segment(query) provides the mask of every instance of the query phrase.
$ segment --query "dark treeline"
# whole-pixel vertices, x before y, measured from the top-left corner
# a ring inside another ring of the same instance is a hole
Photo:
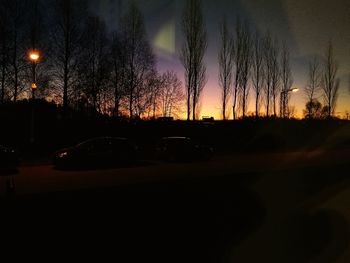
[[[225,17],[220,25],[221,44],[218,55],[219,73],[219,83],[222,93],[221,105],[223,120],[227,119],[229,112],[228,106],[231,97],[233,108],[233,119],[243,118],[247,117],[247,106],[249,98],[254,101],[254,114],[255,118],[263,117],[274,117],[289,118],[295,116],[295,108],[288,106],[292,91],[299,91],[293,85],[293,76],[290,61],[290,52],[286,44],[278,40],[269,32],[263,33],[252,30],[247,21],[242,22],[239,18],[234,26],[229,26]],[[337,76],[338,66],[333,54],[333,48],[330,42],[323,57],[310,60],[308,83],[300,90],[305,94],[306,102],[306,108],[303,114],[305,118],[320,119],[330,118],[334,116],[337,102],[339,86],[339,80]],[[323,107],[319,99],[323,99]]]
[[[111,33],[102,19],[89,11],[87,0],[1,0],[0,8],[0,103],[16,102],[21,99],[31,98],[32,66],[28,58],[29,52],[34,50],[40,52],[41,57],[37,64],[35,77],[38,88],[35,92],[36,99],[44,98],[61,105],[66,113],[69,110],[85,112],[90,115],[99,114],[106,114],[110,116],[137,118],[149,118],[175,116],[181,114],[181,103],[184,98],[182,84],[174,72],[158,73],[156,69],[156,60],[146,34],[143,16],[134,2],[130,3],[120,19],[120,27]]]
[[[31,98],[31,85],[34,79],[38,87],[34,95],[63,106],[64,112],[73,111],[81,111],[90,115],[101,114],[118,117],[150,119],[160,117],[179,117],[186,111],[188,120],[197,120],[200,113],[201,97],[207,80],[206,67],[204,59],[208,43],[205,21],[201,0],[189,0],[185,3],[182,18],[183,41],[179,56],[184,68],[184,87],[175,72],[158,73],[156,66],[156,58],[147,37],[143,15],[133,0],[123,10],[119,10],[115,17],[120,20],[118,28],[110,31],[102,19],[90,11],[86,0],[0,0],[0,104]],[[218,51],[219,73],[218,81],[222,91],[222,116],[224,120],[229,118],[232,112],[233,119],[246,118],[249,114],[249,104],[253,100],[255,117],[274,117],[289,118],[295,115],[294,109],[288,105],[293,88],[293,79],[290,61],[290,53],[286,43],[277,40],[272,34],[253,31],[248,22],[238,19],[234,25],[229,24],[225,18],[220,24],[221,44]],[[311,60],[309,68],[309,81],[303,90],[306,98],[306,108],[303,115],[307,118],[329,118],[334,116],[339,89],[338,66],[334,58],[332,45],[330,42],[323,58]],[[41,56],[34,72],[27,53],[32,50],[40,52]],[[323,106],[318,99],[323,98]]]
[[[43,100],[37,100],[36,108],[37,112],[35,120],[35,148],[30,143],[30,136],[29,129],[31,103],[27,101],[19,101],[15,104],[8,104],[0,106],[0,119],[2,120],[0,132],[0,144],[18,149],[25,159],[34,158],[45,158],[58,149],[69,147],[90,138],[106,136],[126,137],[137,143],[142,151],[147,151],[145,156],[150,157],[153,150],[160,138],[168,136],[185,136],[190,137],[196,141],[213,146],[216,154],[238,154],[243,152],[250,153],[256,151],[268,152],[275,151],[279,152],[321,149],[338,149],[350,147],[350,141],[349,136],[350,126],[347,121],[298,120],[282,119],[257,119],[252,116],[235,123],[218,121],[209,123],[199,122],[175,121],[171,122],[155,121],[139,121],[135,122],[123,121],[100,115],[92,119],[83,113],[75,112],[73,118],[63,119],[63,114],[57,115],[57,105],[48,103]]]

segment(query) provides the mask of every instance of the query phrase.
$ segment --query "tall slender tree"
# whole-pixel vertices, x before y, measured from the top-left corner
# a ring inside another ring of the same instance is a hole
[[[87,6],[85,1],[81,0],[51,0],[53,1],[51,6],[53,15],[53,20],[50,33],[51,51],[51,70],[54,86],[59,87],[58,95],[62,100],[64,109],[66,110],[70,104],[69,102],[70,94],[75,93],[74,88],[77,88],[77,73],[79,62],[80,46],[83,29],[84,21],[87,14]]]
[[[152,76],[155,70],[155,58],[149,43],[147,39],[143,17],[139,9],[134,1],[132,1],[127,12],[124,17],[122,23],[122,29],[123,47],[122,51],[125,55],[125,78],[128,80],[125,86],[128,98],[129,110],[129,116],[131,120],[134,116],[134,112],[139,116],[144,107],[141,107],[142,96],[145,94],[145,88],[147,88],[149,78]]]
[[[243,57],[242,52],[243,54],[243,33],[244,31],[243,26],[240,20],[240,18],[238,18],[236,24],[235,30],[234,45],[234,76],[233,97],[233,119],[236,120],[237,118],[238,99],[240,90],[240,82],[242,73]]]
[[[252,46],[251,39],[251,35],[249,27],[247,21],[244,26],[241,28],[243,29],[242,33],[242,37],[241,42],[242,40],[241,59],[241,75],[239,80],[240,84],[242,103],[241,102],[242,108],[242,117],[245,118],[247,111],[247,102],[249,94],[249,88],[248,83],[250,75],[251,63],[252,62],[251,57],[251,44]]]
[[[313,118],[314,116],[313,112],[314,106],[318,105],[317,100],[317,95],[320,89],[321,83],[321,76],[322,78],[320,64],[316,57],[314,57],[312,61],[310,61],[308,69],[308,82],[304,89],[304,91],[307,101],[307,117],[309,118]]]
[[[265,74],[263,64],[263,57],[264,59],[263,52],[264,52],[263,48],[263,40],[259,35],[258,33],[255,33],[254,40],[253,39],[252,69],[252,75],[253,85],[255,93],[255,114],[256,118],[258,118],[260,113],[260,105],[262,89],[264,84]]]
[[[279,59],[280,53],[278,43],[276,40],[271,47],[270,53],[271,57],[271,93],[274,117],[278,116],[277,115],[277,102],[278,98],[280,95],[281,88],[280,87],[280,74],[281,76]]]
[[[8,24],[9,21],[7,9],[5,3],[4,1],[0,2],[0,77],[1,87],[0,102],[2,105],[5,101],[6,89],[6,83],[8,79],[9,56],[8,54],[9,50],[9,33],[10,35]]]
[[[288,117],[289,113],[289,106],[290,91],[293,84],[292,71],[291,73],[290,62],[290,55],[286,45],[283,45],[282,53],[281,58],[281,80],[282,84],[281,99],[281,117],[285,118]]]
[[[272,49],[272,45],[271,34],[267,33],[264,38],[264,57],[263,61],[265,76],[265,86],[264,88],[265,92],[266,112],[266,117],[270,117],[270,108],[272,83],[273,68]]]
[[[337,101],[338,97],[338,93],[340,84],[340,80],[337,76],[338,68],[338,64],[334,57],[333,50],[333,46],[331,41],[330,41],[326,50],[324,59],[324,63],[322,81],[322,88],[325,104],[327,108],[327,114],[328,118],[331,118],[335,111]]]
[[[207,47],[207,37],[202,10],[202,4],[201,0],[187,0],[185,6],[182,19],[182,29],[184,36],[184,42],[180,56],[181,61],[185,69],[185,73],[187,96],[187,119],[190,120],[191,112],[191,105],[192,107],[192,112],[193,120],[196,120],[199,101],[203,89],[206,83],[206,68],[204,62],[204,57]]]
[[[108,91],[107,90],[109,85],[110,75],[110,67],[109,52],[108,48],[110,47],[105,24],[98,16],[91,16],[87,18],[83,32],[82,41],[82,45],[80,57],[81,60],[79,64],[79,75],[80,79],[83,83],[84,88],[84,92],[90,103],[93,107],[94,112],[103,112],[102,108],[104,103],[102,94]]]
[[[119,32],[114,32],[112,37],[111,50],[112,70],[111,75],[112,79],[111,80],[111,84],[114,90],[114,115],[119,118],[120,112],[120,108],[122,99],[125,95],[125,90],[124,86],[126,82],[125,75],[125,55],[122,51],[123,49],[123,45],[122,38]]]
[[[227,104],[228,106],[233,80],[233,76],[234,54],[234,43],[227,26],[227,22],[225,18],[220,26],[221,41],[221,45],[218,57],[219,63],[219,83],[221,87],[222,95],[222,116],[223,120],[227,120]]]
[[[11,87],[13,101],[16,102],[20,93],[24,88],[24,81],[26,70],[28,66],[26,55],[25,45],[26,27],[27,26],[25,22],[27,17],[28,4],[28,0],[3,0],[5,5],[7,9],[8,15],[9,20],[7,21],[9,28],[9,71],[10,80],[12,88]]]

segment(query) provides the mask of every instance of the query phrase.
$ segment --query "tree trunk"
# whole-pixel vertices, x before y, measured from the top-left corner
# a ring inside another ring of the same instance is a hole
[[[237,96],[237,88],[239,87],[235,86],[234,96],[233,107],[233,119],[236,120],[237,116],[236,117],[236,112]]]
[[[270,87],[268,87],[267,94],[267,102],[266,113],[266,117],[269,117],[269,113],[270,103]]]

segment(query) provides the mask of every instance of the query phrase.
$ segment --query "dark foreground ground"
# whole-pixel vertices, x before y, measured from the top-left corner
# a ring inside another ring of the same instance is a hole
[[[27,257],[42,258],[49,262],[63,256],[63,260],[83,260],[128,262],[319,262],[350,262],[349,230],[350,217],[349,150],[331,150],[319,150],[294,152],[220,155],[208,163],[167,164],[154,162],[145,163],[136,167],[122,167],[113,169],[85,171],[56,171],[49,165],[23,165],[12,175],[0,176],[0,195],[2,230],[2,239],[6,244],[0,248],[4,254],[9,254],[9,248],[15,250],[14,256],[23,254]],[[8,185],[12,182],[15,187],[13,192]]]

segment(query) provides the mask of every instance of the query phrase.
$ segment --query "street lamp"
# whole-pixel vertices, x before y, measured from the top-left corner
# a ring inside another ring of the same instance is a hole
[[[30,143],[33,144],[34,142],[34,136],[35,108],[34,102],[35,98],[35,90],[37,89],[36,74],[36,67],[39,61],[40,57],[40,53],[36,50],[31,50],[28,54],[30,60],[32,64],[32,82],[31,86],[32,94],[32,109],[31,118],[30,137]]]
[[[30,56],[29,54],[30,59],[34,62],[37,62],[40,57],[39,53],[36,51],[31,51]]]
[[[286,109],[288,102],[287,104],[287,99],[288,93],[295,93],[299,91],[299,89],[297,88],[293,88],[286,90],[282,90],[280,95],[281,103],[281,114],[285,119],[286,115]]]
[[[36,76],[36,66],[40,58],[40,54],[37,50],[33,50],[29,52],[29,58],[32,63],[32,82],[31,86],[32,92],[32,98],[34,101],[35,97],[35,90],[37,89]]]

